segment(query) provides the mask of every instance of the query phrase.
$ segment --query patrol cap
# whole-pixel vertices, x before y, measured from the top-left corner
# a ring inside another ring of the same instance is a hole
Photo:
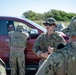
[[[46,25],[49,24],[49,26],[54,25],[56,25],[56,20],[53,18],[49,18],[42,24]]]
[[[22,32],[24,29],[23,25],[20,23],[18,26],[17,24],[16,31]]]
[[[63,29],[62,32],[68,36],[76,36],[76,16],[75,16],[71,19],[70,23],[67,28]]]

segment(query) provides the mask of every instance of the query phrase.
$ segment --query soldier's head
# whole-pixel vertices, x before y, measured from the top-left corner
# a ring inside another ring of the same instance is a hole
[[[56,27],[56,20],[53,18],[49,18],[43,23],[46,27],[46,25],[52,26],[50,25],[55,25]]]
[[[17,25],[16,30],[16,31],[21,32],[24,30],[23,26],[24,25],[21,24]]]
[[[68,36],[74,39],[76,39],[76,16],[72,18],[70,22],[70,23],[67,28],[63,29],[62,32]]]
[[[55,29],[56,25],[56,20],[53,18],[49,18],[43,23],[46,27],[46,29],[50,31]]]
[[[13,31],[14,31],[14,22],[12,20],[8,20],[7,23],[7,28],[8,32]]]
[[[12,24],[11,23],[8,27],[8,33],[10,31],[14,31],[14,28]]]

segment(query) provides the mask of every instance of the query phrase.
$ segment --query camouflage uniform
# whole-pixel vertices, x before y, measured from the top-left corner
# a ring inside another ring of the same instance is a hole
[[[65,62],[67,64],[67,59],[69,61],[70,58],[71,58],[72,54],[69,50],[73,50],[74,49],[75,50],[76,49],[76,42],[70,42],[63,49],[60,50],[57,50],[57,52],[55,52],[52,54],[49,55],[48,58],[46,59],[45,62],[42,64],[42,66],[39,68],[39,70],[37,71],[36,75],[66,75],[66,74],[68,70],[67,70],[67,65],[65,65]],[[72,71],[75,72],[75,70]],[[76,58],[76,57],[75,58]],[[72,64],[73,65],[73,64]],[[64,65],[65,65],[65,66]],[[74,67],[74,66],[73,66]]]
[[[42,33],[37,39],[34,45],[32,50],[33,50],[34,53],[38,56],[42,53],[48,52],[48,48],[49,46],[55,48],[56,48],[59,43],[61,43],[66,44],[66,43],[63,37],[61,36],[60,36],[58,32],[54,32],[52,35],[51,33],[49,38],[47,33]],[[43,57],[41,61],[40,59],[39,65],[40,67],[43,62],[44,62],[44,58]],[[49,23],[49,20],[48,20],[43,24]],[[50,24],[55,23],[51,21]]]
[[[24,51],[26,47],[26,42],[29,35],[27,33],[23,32],[23,26],[19,25],[18,25],[16,29],[16,31],[13,31],[9,32],[10,42],[9,41],[10,49],[10,63],[11,71],[11,75],[18,75],[17,73],[18,71],[17,71],[19,67],[19,74],[20,75],[25,75],[25,56]],[[18,67],[17,68],[17,66],[18,66]]]
[[[76,39],[75,41],[71,41],[67,43],[64,47],[65,48],[59,49],[57,49],[56,52],[55,52],[52,54],[50,54],[43,64],[39,69],[36,74],[37,75],[67,75],[65,74],[70,75],[76,75]],[[63,30],[64,33],[70,37],[72,36],[76,36],[76,17],[73,17],[70,24],[67,28]]]
[[[0,75],[6,75],[6,69],[5,64],[1,58],[0,59]]]

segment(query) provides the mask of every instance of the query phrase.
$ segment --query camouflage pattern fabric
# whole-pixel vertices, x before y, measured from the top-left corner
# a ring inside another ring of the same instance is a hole
[[[47,33],[44,33],[39,36],[36,41],[34,45],[32,51],[33,49],[33,52],[38,56],[41,54],[39,53],[43,53],[48,52],[48,48],[49,46],[55,48],[56,48],[59,43],[61,43],[66,44],[66,43],[63,37],[62,36],[58,36],[60,35],[56,32],[55,33],[50,35],[50,37],[47,36]],[[45,59],[43,57],[42,59],[39,63],[39,66],[41,66]]]
[[[18,26],[17,24],[16,31],[21,32],[24,30],[23,24],[21,22]]]
[[[50,35],[50,39],[47,35],[47,33],[44,33],[39,36],[34,44],[33,49],[33,50],[39,57],[39,54],[43,52],[44,54],[44,52],[48,52],[48,49],[47,49],[49,46],[55,48],[56,48],[59,43],[61,43],[66,44],[66,43],[63,37],[59,36],[59,35],[56,31],[55,33]]]
[[[23,32],[19,31],[21,32],[17,31],[11,31],[13,32],[9,32],[9,36],[10,40],[9,42],[10,50],[10,59],[9,57],[11,70],[11,75],[25,75],[25,58],[24,51],[26,47],[27,43],[26,44],[27,40],[27,39],[29,36],[27,33]],[[18,71],[17,72],[17,70],[18,70]],[[18,72],[20,73],[17,73]]]
[[[37,72],[36,75],[76,75],[76,38],[75,40],[76,34],[76,17],[73,17],[71,20],[70,25],[65,29],[62,31],[68,36],[70,36],[70,42],[69,42],[64,46],[65,45],[61,45],[65,47],[62,48],[58,47],[61,49],[54,50],[57,52],[53,52],[55,53],[49,55],[49,56],[44,62]]]
[[[70,42],[61,50],[65,58],[66,67],[65,71],[66,70],[65,72],[68,74],[66,75],[76,75],[76,41],[72,42]]]
[[[68,36],[76,36],[76,17],[73,17],[71,20],[70,25],[67,25],[69,26],[61,31],[66,34]]]
[[[69,42],[65,47],[59,50],[56,51],[58,52],[54,52],[54,53],[49,55],[49,56],[44,62],[37,72],[36,75],[67,75],[65,74],[70,75],[76,75],[76,70],[75,72],[76,68],[76,42]]]
[[[62,74],[61,73],[64,69],[63,63],[64,65],[64,59],[62,54],[60,53],[53,53],[52,55],[51,53],[41,66],[38,70],[36,74],[37,75],[64,75]],[[61,70],[62,67],[63,70]],[[57,73],[57,71],[58,71],[58,72]],[[60,72],[60,73],[59,73],[59,72]]]
[[[19,32],[15,31],[10,33],[9,34],[10,38],[11,36],[10,42],[10,44],[12,47],[16,47],[21,48],[26,47],[26,43],[25,45],[27,37],[26,34]]]
[[[6,69],[5,64],[1,58],[0,59],[0,75],[8,75],[6,73]]]
[[[25,56],[23,52],[11,52],[10,55],[10,62],[9,60],[11,69],[11,75],[21,75],[25,75],[25,71],[26,73],[25,68]],[[19,74],[17,72],[18,68],[19,70]]]
[[[11,41],[11,45],[14,47],[21,47],[19,48],[24,47],[25,47],[25,42],[22,37],[18,36],[16,36],[14,35],[13,39]]]

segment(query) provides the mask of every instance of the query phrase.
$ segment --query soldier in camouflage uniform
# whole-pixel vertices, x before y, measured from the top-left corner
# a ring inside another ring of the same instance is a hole
[[[6,75],[6,67],[4,62],[0,57],[0,75]]]
[[[24,29],[22,25],[19,25],[16,27],[16,31],[13,31],[9,32],[10,42],[9,41],[10,45],[9,43],[10,47],[10,63],[11,71],[11,75],[25,75],[25,56],[24,51],[26,47],[26,43],[27,39],[29,36],[26,32],[23,32],[23,28]],[[20,69],[19,70],[19,71],[16,70]],[[16,73],[19,72],[19,74]],[[18,66],[18,67],[17,68],[17,66]]]
[[[39,69],[36,74],[37,75],[76,75],[76,16],[72,18],[69,26],[62,31],[65,33],[68,37],[69,35],[69,42],[62,48],[56,49],[53,53],[48,56],[48,57]]]
[[[39,61],[39,66],[41,66],[41,65],[48,56],[51,50],[49,49],[54,48],[56,48],[59,43],[61,43],[66,44],[66,43],[63,37],[58,34],[59,33],[54,31],[54,30],[56,26],[56,22],[54,18],[48,18],[45,23],[42,23],[46,26],[47,32],[46,33],[42,33],[37,39],[33,47],[33,49],[32,49],[35,54],[41,58],[40,63]]]

